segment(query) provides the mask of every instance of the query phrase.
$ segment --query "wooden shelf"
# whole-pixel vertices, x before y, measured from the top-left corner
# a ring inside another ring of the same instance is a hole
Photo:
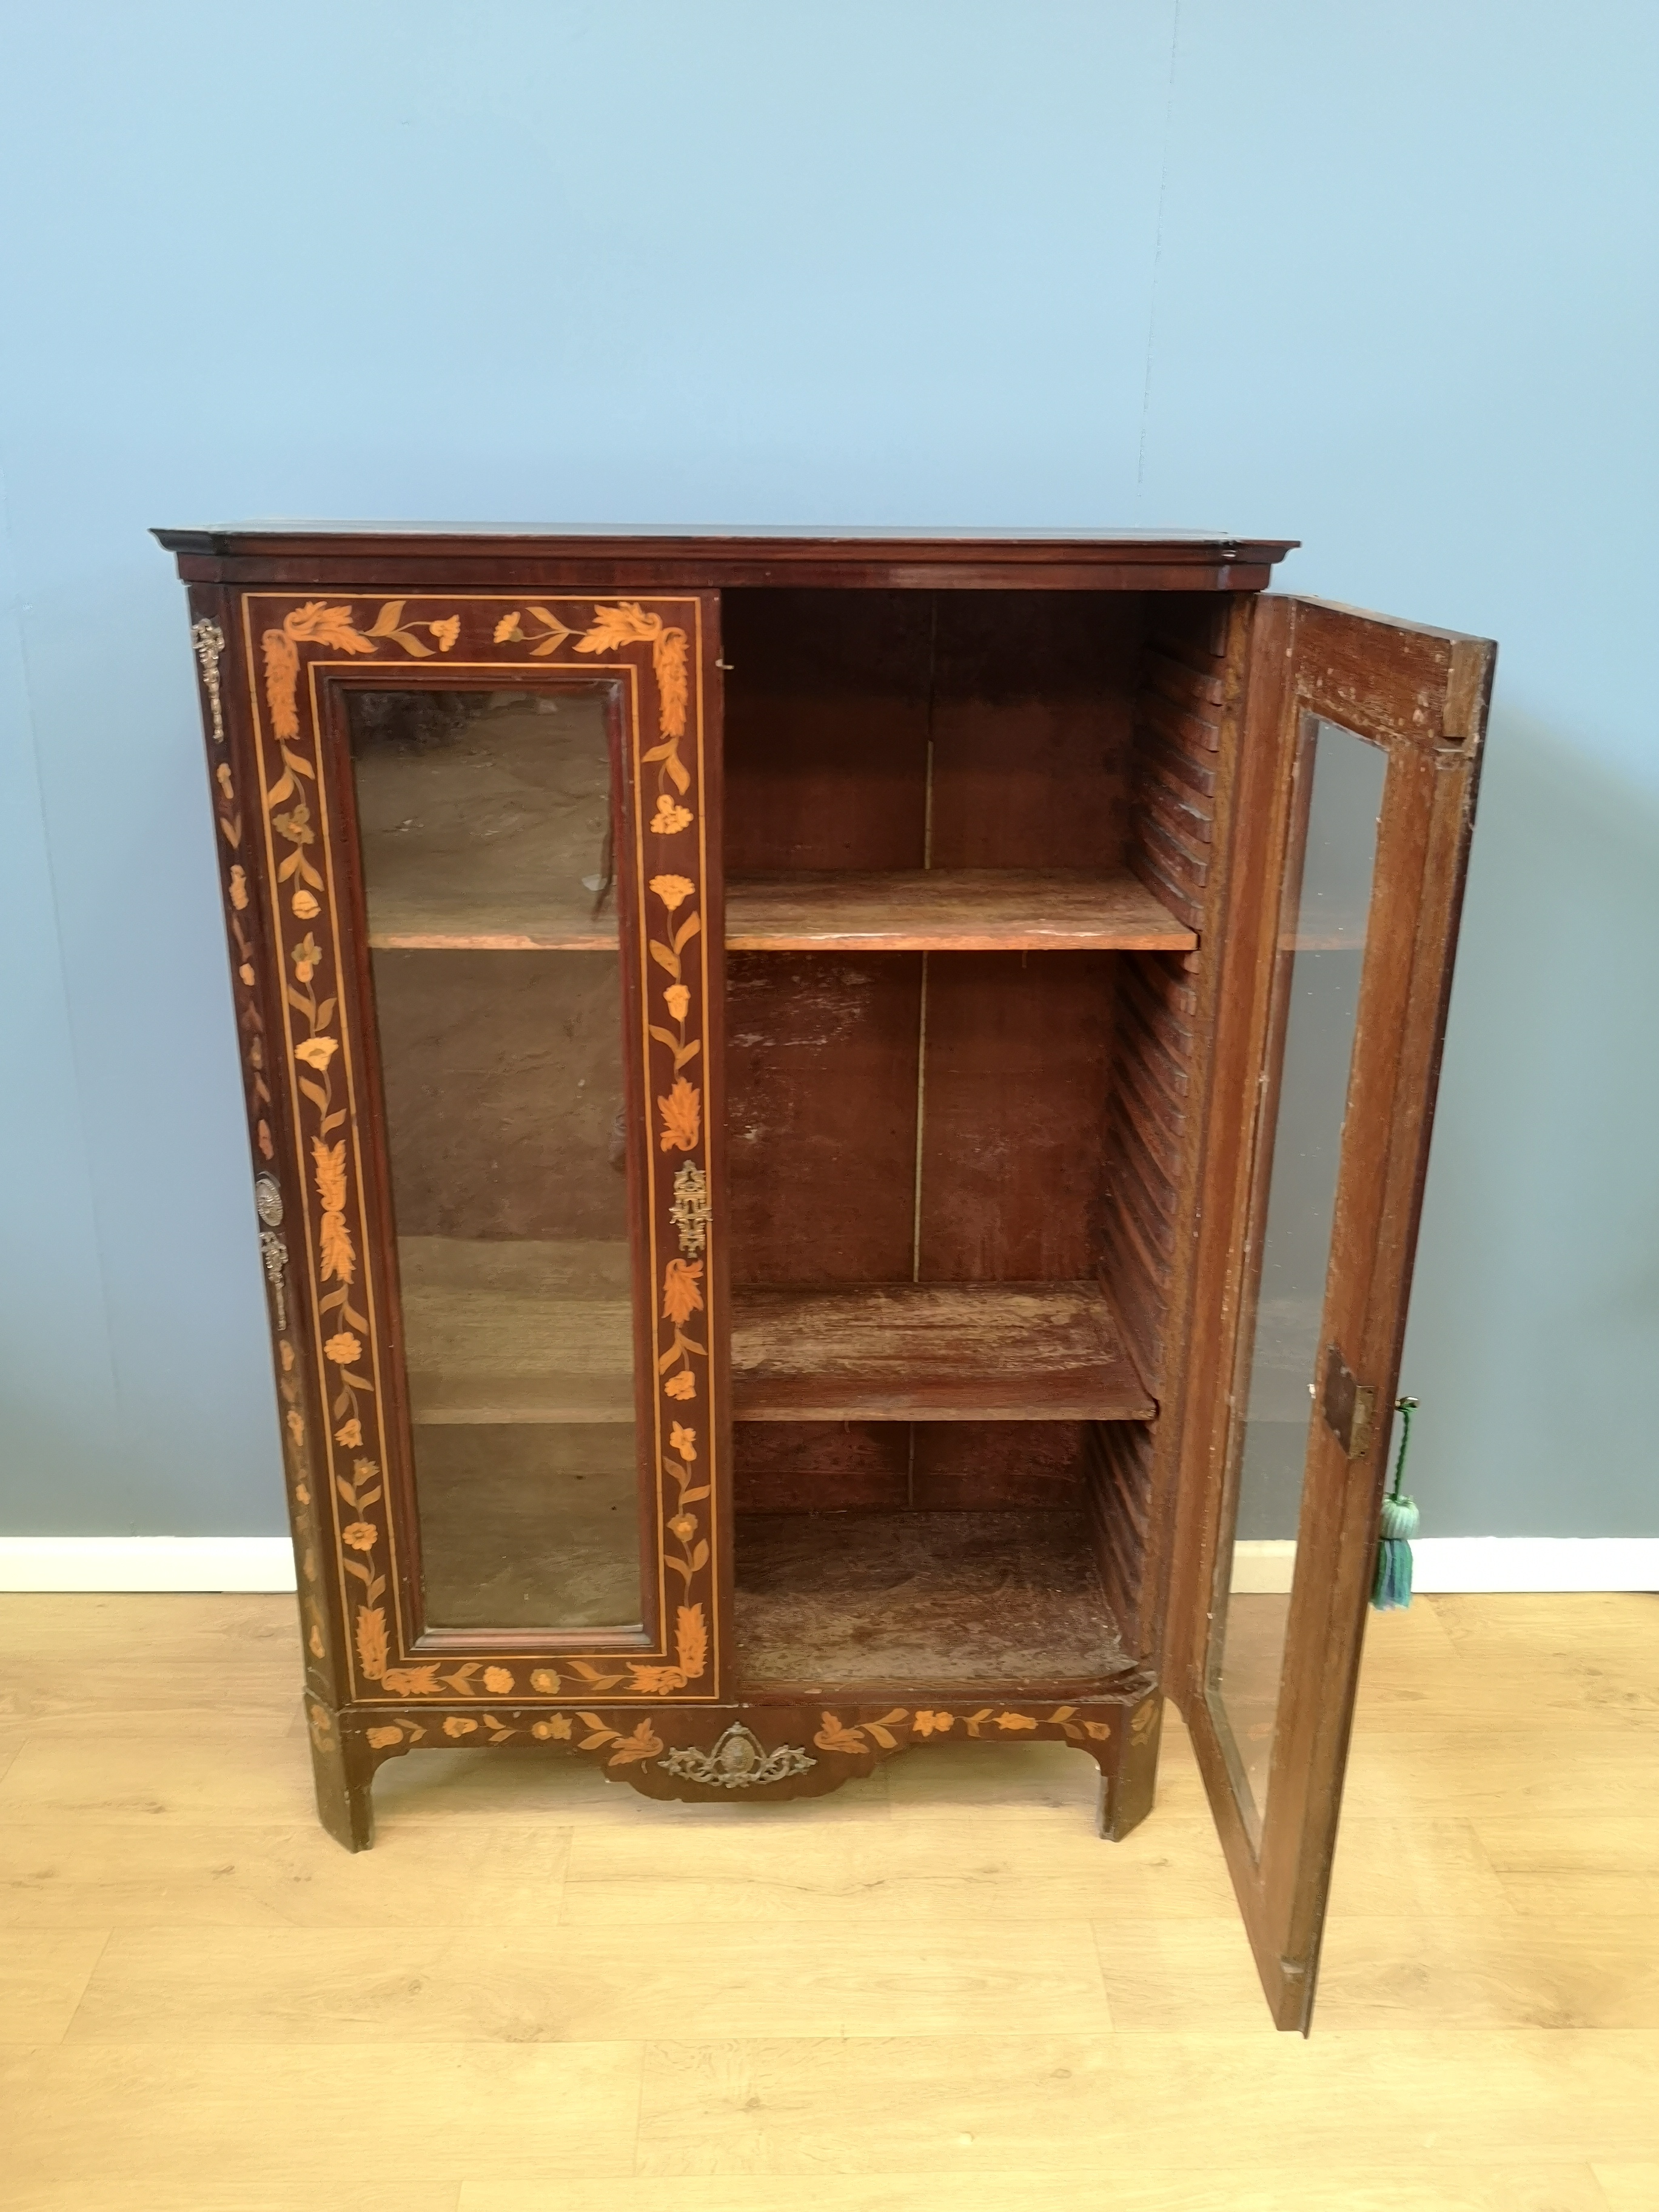
[[[732,951],[1191,950],[1199,939],[1127,872],[934,870],[886,872],[816,872],[735,878],[727,884],[726,944]]]
[[[1014,1285],[898,1285],[738,1291],[732,1305],[733,1413],[745,1420],[1053,1420],[1150,1419],[1157,1410],[1127,1354],[1111,1305],[1096,1285],[1083,1282]],[[631,1307],[626,1246],[597,1242],[495,1242],[405,1237],[398,1245],[412,1417],[416,1425],[630,1422],[635,1417]]]
[[[964,1511],[738,1515],[737,1522],[735,1626],[739,1675],[744,1690],[794,1688],[817,1692],[906,1684],[908,1697],[1006,1685],[1011,1692],[1036,1676],[1054,1689],[1107,1680],[1131,1668],[1102,1589],[1082,1516],[1070,1511]]]
[[[404,1237],[398,1244],[411,1413],[415,1424],[630,1423],[635,1418],[631,1298],[627,1244],[590,1240],[514,1242]]]
[[[734,879],[727,885],[726,945],[736,951],[860,951],[1191,950],[1199,939],[1131,874],[1073,872],[940,870],[883,872],[820,872]],[[544,874],[527,882],[523,865],[504,865],[495,882],[482,886],[475,862],[459,869],[447,855],[398,855],[396,867],[383,860],[369,884],[369,945],[376,949],[617,951],[614,898],[596,916],[592,893],[575,883],[556,896]]]
[[[1157,1412],[1126,1352],[1112,1307],[1097,1285],[1078,1282],[1014,1285],[895,1285],[812,1289],[749,1289],[733,1293],[732,1410],[738,1419],[789,1421],[860,1419],[944,1420],[1142,1419]]]

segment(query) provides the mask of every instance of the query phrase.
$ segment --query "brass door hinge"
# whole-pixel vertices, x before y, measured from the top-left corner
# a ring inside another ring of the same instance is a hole
[[[1327,1350],[1322,1408],[1326,1422],[1350,1462],[1364,1458],[1370,1448],[1374,1429],[1376,1395],[1376,1387],[1360,1383],[1344,1361],[1338,1346],[1331,1345]]]

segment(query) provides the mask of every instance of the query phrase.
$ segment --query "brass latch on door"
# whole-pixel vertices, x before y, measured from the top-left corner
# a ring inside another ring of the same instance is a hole
[[[1361,1384],[1343,1360],[1339,1346],[1330,1345],[1327,1352],[1322,1408],[1326,1421],[1350,1462],[1364,1457],[1372,1442],[1376,1395],[1376,1387]]]

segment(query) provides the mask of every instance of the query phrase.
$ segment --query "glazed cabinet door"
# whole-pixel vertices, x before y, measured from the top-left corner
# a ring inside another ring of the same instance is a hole
[[[1188,1721],[1269,2002],[1280,2027],[1308,2028],[1384,1482],[1389,1432],[1493,653],[1490,644],[1305,599],[1263,599],[1254,611],[1199,1259],[1200,1310],[1185,1445],[1175,1626]]]
[[[644,1707],[714,1698],[722,1684],[724,1315],[717,1100],[720,929],[714,598],[449,594],[421,588],[325,598],[261,591],[198,593],[197,637],[218,636],[210,725],[236,981],[319,1742],[384,1756],[418,1741],[603,1736],[622,1760],[660,1751]]]

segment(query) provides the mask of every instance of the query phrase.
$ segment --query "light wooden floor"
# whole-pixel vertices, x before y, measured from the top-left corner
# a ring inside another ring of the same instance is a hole
[[[1060,1746],[930,1747],[824,1801],[773,1808],[656,1807],[578,1764],[428,1754],[383,1771],[379,1847],[354,1860],[316,1830],[296,1714],[291,1601],[281,1598],[0,1598],[0,2204],[17,2212],[1628,2212],[1659,2205],[1659,1598],[1440,1598],[1373,1622],[1320,2006],[1311,2043],[1269,2027],[1188,1753],[1175,1730],[1158,1812],[1121,1846],[1091,1835],[1092,1767]]]

